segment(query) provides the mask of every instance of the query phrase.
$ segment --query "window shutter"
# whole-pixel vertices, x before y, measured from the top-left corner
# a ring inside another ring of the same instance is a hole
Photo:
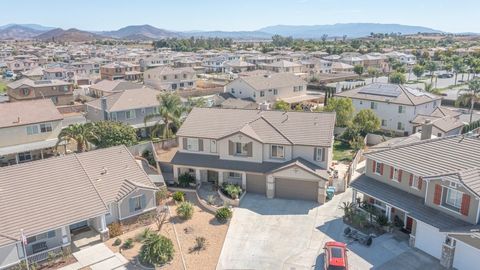
[[[198,139],[198,151],[203,151],[203,139]]]
[[[186,150],[187,150],[187,138],[183,138],[183,149]]]
[[[369,199],[369,203],[373,204],[374,203],[374,199],[370,197]]]
[[[322,148],[322,162],[326,161],[325,160],[325,148]]]
[[[380,173],[383,177],[384,165],[382,162],[380,165]]]
[[[146,207],[146,196],[147,195],[143,194],[140,199],[141,207],[143,209],[147,208]]]
[[[402,174],[403,174],[402,170],[398,170],[398,181],[401,182],[402,180]]]
[[[372,168],[372,172],[375,173],[376,165],[376,161],[374,160],[372,160],[373,165]]]
[[[460,211],[462,215],[468,216],[469,210],[470,199],[470,195],[466,194],[463,194],[462,199],[461,209]]]
[[[135,202],[132,197],[131,199],[130,197],[129,202],[129,212],[132,212],[130,213],[134,212]]]
[[[252,148],[253,144],[254,143],[251,142],[247,143],[246,148],[247,146],[247,155],[248,157],[252,157]]]
[[[434,196],[433,200],[434,204],[439,205],[441,200],[441,198],[442,188],[440,184],[436,184],[435,187]]]
[[[317,148],[314,148],[314,152],[313,159],[315,161],[317,161]]]
[[[409,181],[409,186],[412,186],[413,184],[413,174],[410,174]]]
[[[423,181],[423,180],[420,176],[418,180],[418,185],[417,187],[420,191],[422,189]]]
[[[233,155],[234,151],[234,143],[231,141],[227,142],[229,143],[229,147],[228,149],[229,155]]]
[[[393,179],[394,173],[394,168],[392,165],[390,168],[390,179]]]

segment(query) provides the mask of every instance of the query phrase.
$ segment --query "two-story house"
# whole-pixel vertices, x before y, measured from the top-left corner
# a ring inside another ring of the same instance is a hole
[[[43,99],[41,100],[36,100],[7,103],[0,103],[0,135],[0,165],[3,166],[26,162],[34,160],[41,159],[55,155],[56,152],[55,147],[57,143],[57,138],[62,128],[62,123],[63,117],[54,105],[50,99]],[[64,152],[65,148],[59,147],[58,150]]]
[[[409,135],[415,132],[412,121],[419,115],[430,115],[440,104],[441,97],[429,93],[421,90],[402,85],[378,83],[376,83],[335,94],[340,97],[350,98],[354,106],[356,112],[365,109],[370,109],[381,119],[381,130],[390,131],[400,135]]]
[[[73,84],[71,83],[59,80],[42,80],[34,81],[28,78],[24,78],[17,81],[15,81],[7,85],[7,92],[10,101],[20,101],[38,99],[44,99],[48,98],[52,100],[54,104],[58,106],[63,105],[70,105],[73,101]]]
[[[105,241],[109,238],[108,223],[126,221],[137,216],[156,209],[155,193],[157,189],[145,172],[125,146],[117,146],[109,148],[68,155],[0,168],[0,206],[2,217],[0,224],[0,269],[12,269],[27,258],[30,263],[48,260],[52,255],[60,256],[65,248],[72,250],[72,238],[81,239],[80,232],[91,231],[91,235],[100,235],[100,239]]]
[[[138,130],[138,135],[141,137],[145,137],[149,134],[151,127],[155,126],[158,122],[159,118],[154,118],[146,122],[145,121],[146,116],[158,113],[159,101],[158,103],[157,97],[161,92],[150,88],[142,87],[144,88],[132,89],[123,91],[104,96],[99,99],[86,103],[86,119],[93,122],[106,120],[122,122],[133,127]]]
[[[133,89],[138,89],[142,87],[142,85],[130,81],[118,80],[113,81],[107,80],[102,80],[88,87],[87,91],[86,91],[88,95],[95,97],[100,97],[109,95],[115,93]]]
[[[121,80],[119,79],[130,81],[139,81],[142,77],[142,73],[140,70],[140,65],[127,62],[113,62],[100,67],[100,73],[101,79],[114,80]]]
[[[233,109],[201,108],[194,108],[178,131],[177,136],[179,143],[179,149],[172,160],[174,179],[184,173],[190,173],[195,176],[197,183],[206,182],[212,182],[220,185],[224,183],[232,183],[240,185],[246,192],[262,194],[270,198],[284,198],[316,201],[320,203],[325,203],[325,190],[329,177],[328,168],[332,160],[333,132],[335,117],[334,113],[289,112]]]
[[[189,67],[181,68],[173,68],[169,66],[162,66],[150,69],[149,69],[144,72],[144,84],[155,89],[162,90],[175,90],[194,89],[196,86],[196,73],[194,69]]]
[[[426,139],[411,143],[394,146],[379,150],[366,153],[366,166],[365,173],[351,183],[353,191],[353,201],[371,204],[387,217],[389,221],[401,227],[410,234],[410,245],[419,249],[439,259],[442,264],[449,269],[453,266],[457,269],[477,269],[480,262],[480,240],[478,232],[480,228],[480,154],[480,138],[464,136],[451,136],[442,138]]]
[[[229,83],[224,86],[224,92],[231,94],[237,98],[244,99],[251,99],[258,103],[265,103],[263,102],[273,103],[278,100],[306,95],[306,90],[307,82],[292,73],[272,73],[274,74],[257,75],[240,77]]]
[[[301,73],[302,71],[302,64],[297,63],[285,60],[279,60],[281,61],[272,62],[274,63],[260,65],[261,70],[262,69],[267,70],[279,73],[285,73],[283,72],[292,73]]]

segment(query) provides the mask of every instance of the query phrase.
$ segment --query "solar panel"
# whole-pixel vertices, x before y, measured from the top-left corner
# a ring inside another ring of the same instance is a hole
[[[364,87],[357,93],[360,93],[367,94],[385,96],[394,97],[398,97],[401,93],[401,91],[397,85],[387,84],[372,84]]]

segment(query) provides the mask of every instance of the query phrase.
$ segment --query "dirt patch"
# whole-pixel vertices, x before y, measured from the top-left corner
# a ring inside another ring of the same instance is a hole
[[[165,149],[156,149],[156,151],[159,163],[160,162],[171,162],[172,159],[176,153],[178,149],[177,147],[171,147],[173,148]]]

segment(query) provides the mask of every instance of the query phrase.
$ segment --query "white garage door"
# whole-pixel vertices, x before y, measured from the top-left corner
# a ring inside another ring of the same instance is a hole
[[[480,251],[468,245],[463,242],[457,240],[456,243],[454,259],[453,265],[456,269],[463,270],[472,270],[479,269],[480,259]]]
[[[442,250],[442,245],[445,240],[445,233],[441,233],[438,229],[427,224],[417,220],[416,226],[415,241],[415,247],[439,259],[440,259]]]

